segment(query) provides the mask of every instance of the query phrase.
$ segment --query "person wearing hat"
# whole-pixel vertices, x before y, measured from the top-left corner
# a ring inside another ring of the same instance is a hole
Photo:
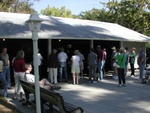
[[[129,60],[131,71],[131,77],[134,76],[135,76],[134,71],[134,67],[136,55],[135,48],[133,46],[131,54],[129,56]]]
[[[100,75],[100,80],[103,80],[103,73],[104,59],[104,52],[105,51],[101,50],[101,46],[98,45],[97,48],[97,62],[99,63],[97,63],[99,75]]]
[[[126,60],[126,56],[124,52],[124,48],[120,48],[119,51],[121,53],[116,56],[117,64],[120,66],[117,68],[118,72],[118,79],[119,85],[118,83],[119,88],[120,86],[124,86],[125,87],[126,86],[125,82],[126,84],[125,79],[125,72],[124,74]]]

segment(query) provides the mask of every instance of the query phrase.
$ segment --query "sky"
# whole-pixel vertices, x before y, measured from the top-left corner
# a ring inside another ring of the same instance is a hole
[[[34,4],[32,8],[33,8],[40,13],[40,10],[43,9],[47,8],[48,4],[51,7],[62,8],[60,7],[65,6],[67,10],[71,10],[72,14],[76,14],[77,15],[81,13],[82,12],[93,9],[94,8],[100,9],[104,6],[101,4],[100,3],[100,2],[104,2],[106,3],[110,0],[34,0],[36,1],[32,0],[34,1]]]

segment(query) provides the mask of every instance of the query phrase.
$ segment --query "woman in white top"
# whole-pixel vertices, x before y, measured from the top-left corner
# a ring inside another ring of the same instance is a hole
[[[80,67],[80,63],[79,65],[80,61],[80,57],[77,55],[79,52],[80,51],[76,50],[74,52],[75,56],[74,54],[71,58],[72,65],[71,67],[71,71],[73,75],[73,84],[78,84],[79,82],[78,83],[79,79]]]

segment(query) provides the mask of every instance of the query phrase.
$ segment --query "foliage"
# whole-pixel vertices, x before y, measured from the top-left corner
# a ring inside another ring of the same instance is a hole
[[[144,34],[147,35],[149,35],[150,34],[146,32],[149,32],[150,22],[149,18],[150,12],[150,1],[148,0],[121,0],[121,1],[119,4],[116,0],[116,2],[109,2],[107,5],[108,9],[109,7],[109,12],[107,13],[111,14],[107,17],[110,18],[110,22],[114,22],[124,26],[128,28]]]
[[[1,0],[0,5],[0,11],[3,12],[7,12],[22,13],[32,13],[36,11],[30,7],[34,4],[29,1],[31,0]]]
[[[149,42],[147,43],[146,44],[146,48],[147,60],[147,64],[150,64],[150,42]]]
[[[80,13],[79,17],[82,19],[96,20],[108,22],[117,23],[128,28],[138,32],[144,34],[148,36],[150,36],[150,1],[148,0],[121,0],[120,2],[116,1],[114,3],[114,1],[106,3],[102,3],[105,7],[101,9],[92,9],[92,10]]]
[[[48,4],[48,7],[42,10],[41,11],[40,13],[44,15],[51,16],[61,17],[65,17],[72,18],[73,16],[71,11],[65,8],[65,6],[64,6],[59,9],[60,8],[50,7]]]
[[[94,8],[92,10],[84,12],[82,12],[79,14],[79,18],[84,19],[92,20],[96,20],[97,21],[101,19],[99,18],[103,18],[105,14],[105,11],[103,10],[101,10]]]

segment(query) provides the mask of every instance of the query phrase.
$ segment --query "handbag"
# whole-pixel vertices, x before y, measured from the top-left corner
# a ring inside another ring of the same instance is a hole
[[[119,63],[118,65],[116,61],[114,64],[113,62],[113,67],[115,67],[120,68]],[[124,58],[124,53],[120,63],[121,64]]]
[[[113,65],[113,67],[115,67],[119,68],[120,66],[116,63],[118,62],[114,62]]]

